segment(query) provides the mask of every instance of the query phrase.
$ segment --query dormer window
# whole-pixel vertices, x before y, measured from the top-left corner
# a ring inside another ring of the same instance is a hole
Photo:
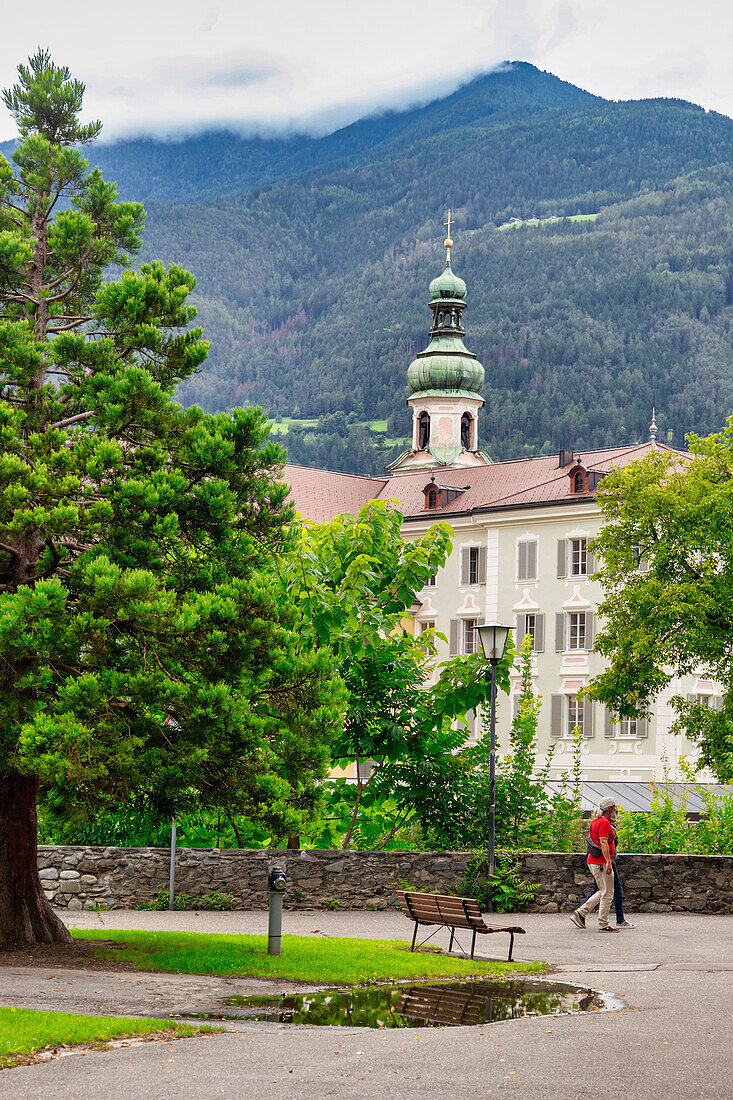
[[[570,492],[574,494],[583,494],[587,492],[587,471],[582,467],[577,465],[569,471],[570,487]]]
[[[423,490],[425,501],[424,510],[438,510],[445,507],[462,494],[469,487],[441,486],[432,481]]]
[[[570,485],[570,492],[575,495],[594,493],[602,478],[606,476],[604,472],[593,470],[587,470],[579,465],[577,465],[569,471]]]

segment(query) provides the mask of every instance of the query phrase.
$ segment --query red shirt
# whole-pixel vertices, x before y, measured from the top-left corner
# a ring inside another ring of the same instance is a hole
[[[600,847],[600,842],[602,838],[607,840],[611,859],[615,857],[615,846],[616,834],[608,818],[604,815],[592,820],[590,826],[590,837],[593,843]],[[587,861],[589,865],[602,865],[605,863],[604,856],[596,857],[590,854]]]

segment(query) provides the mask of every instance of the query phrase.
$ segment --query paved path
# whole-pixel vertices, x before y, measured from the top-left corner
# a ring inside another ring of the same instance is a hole
[[[537,1100],[557,1097],[644,1100],[723,1100],[733,1094],[733,918],[641,914],[637,929],[607,937],[574,929],[563,915],[532,914],[514,918],[527,928],[527,938],[518,937],[518,956],[548,960],[561,978],[621,995],[626,1007],[616,1012],[518,1021],[481,1027],[379,1031],[341,1028],[296,1028],[254,1023],[239,1024],[222,1036],[169,1043],[140,1044],[110,1052],[75,1055],[46,1064],[0,1072],[0,1098],[70,1100],[90,1096],[123,1100],[147,1096],[183,1100],[240,1096],[304,1098],[476,1096],[487,1095]],[[0,970],[0,1002],[58,1009],[162,1013],[171,1004],[208,1002],[232,991],[226,980],[184,976]],[[208,931],[265,932],[266,913],[187,914],[110,912],[73,914],[77,926],[175,928]],[[396,913],[286,913],[286,933],[406,938],[411,926]],[[247,979],[234,979],[247,991]]]

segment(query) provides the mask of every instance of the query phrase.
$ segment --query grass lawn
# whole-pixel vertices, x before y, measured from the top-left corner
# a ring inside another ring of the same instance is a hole
[[[167,1020],[140,1018],[99,1017],[58,1012],[45,1012],[15,1007],[0,1007],[0,1069],[34,1061],[37,1054],[45,1049],[78,1044],[102,1044],[113,1039],[161,1033],[160,1037],[166,1039],[179,1038],[222,1030],[217,1028],[183,1025]]]
[[[572,215],[564,217],[551,217],[528,221],[521,220],[510,225],[504,225],[496,227],[500,231],[510,230],[521,226],[533,226],[544,225],[544,226],[556,224],[564,220],[573,222],[592,221],[596,220],[600,214],[595,213]]]
[[[273,435],[283,434],[287,432],[292,428],[303,427],[314,427],[318,422],[316,418],[304,418],[304,419],[288,417],[281,417],[278,422],[270,421],[270,433]]]
[[[411,953],[404,942],[352,938],[283,936],[281,957],[267,955],[267,936],[102,929],[72,929],[72,935],[78,939],[112,941],[125,944],[124,948],[99,948],[95,953],[104,958],[130,963],[135,969],[165,972],[279,978],[316,984],[338,983],[348,985],[379,981],[425,978],[474,977],[502,977],[508,974],[545,972],[545,964],[473,961],[426,951]],[[500,949],[505,948],[503,936]]]

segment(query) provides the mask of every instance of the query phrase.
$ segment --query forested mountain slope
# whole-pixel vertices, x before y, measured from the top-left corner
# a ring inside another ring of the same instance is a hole
[[[554,111],[585,103],[603,102],[586,92],[526,63],[514,63],[468,83],[451,95],[409,110],[394,111],[366,118],[319,138],[302,135],[282,138],[244,137],[230,133],[207,133],[179,140],[134,139],[109,145],[97,145],[90,152],[90,160],[117,181],[123,197],[142,201],[201,202],[218,196],[242,194],[253,187],[280,181],[301,173],[368,161],[377,153],[380,157],[427,137],[461,126],[516,118],[524,112]]]
[[[376,451],[373,436],[355,422],[390,417],[388,436],[394,440],[407,432],[406,369],[428,338],[427,285],[443,266],[442,223],[448,205],[456,212],[454,267],[468,283],[467,344],[486,366],[485,406],[480,419],[480,443],[496,459],[568,446],[583,449],[646,438],[655,388],[660,438],[681,444],[686,431],[710,432],[733,411],[733,120],[680,101],[607,102],[522,63],[481,78],[436,103],[355,124],[325,138],[243,139],[219,134],[177,143],[131,142],[90,151],[125,195],[146,199],[148,217],[143,257],[180,261],[198,276],[196,303],[212,345],[209,362],[180,392],[181,399],[215,410],[253,401],[274,415],[322,418],[315,428],[280,436],[294,461],[375,474],[398,443]],[[500,231],[509,216],[566,219]],[[569,221],[570,215],[599,214],[593,221]]]

